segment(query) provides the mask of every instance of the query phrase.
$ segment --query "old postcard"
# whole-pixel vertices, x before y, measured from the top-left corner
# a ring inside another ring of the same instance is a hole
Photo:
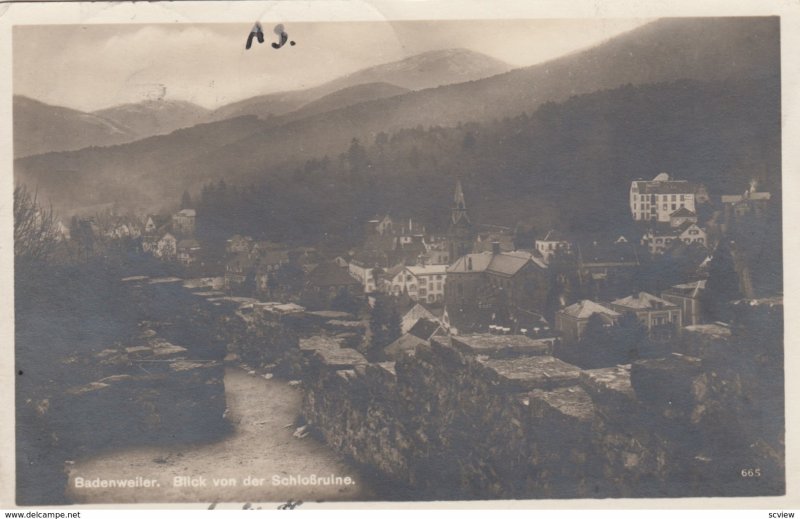
[[[13,147],[13,227],[13,321],[8,328],[9,395],[8,492],[16,506],[169,503],[206,507],[229,503],[446,502],[489,500],[565,500],[711,498],[722,507],[733,497],[788,499],[784,310],[784,175],[786,110],[796,105],[784,86],[797,65],[786,66],[787,13],[763,10],[661,12],[644,9],[599,13],[586,1],[571,12],[471,3],[453,20],[452,4],[382,4],[382,11],[322,2],[313,15],[293,4],[251,3],[223,17],[221,5],[59,5],[58,17],[38,6],[6,6]]]

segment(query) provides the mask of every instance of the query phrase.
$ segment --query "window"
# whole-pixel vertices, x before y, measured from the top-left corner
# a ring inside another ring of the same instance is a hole
[[[437,283],[437,287],[436,285],[437,290],[442,290],[442,283],[441,282]]]
[[[673,211],[677,209],[677,207],[675,203],[672,203],[671,206],[671,208]]]
[[[668,204],[663,204],[662,208],[666,211],[668,208]]]
[[[407,275],[406,277],[406,281],[412,281],[413,277],[411,275]]]
[[[681,194],[683,195],[680,195],[680,201],[682,201],[682,203],[685,199],[685,195]]]
[[[672,196],[671,194],[671,201],[676,201],[677,195],[673,194]]]
[[[634,212],[637,208],[637,206],[635,202],[633,205]]]
[[[442,278],[442,276],[440,275],[436,275],[436,280],[441,280]]]

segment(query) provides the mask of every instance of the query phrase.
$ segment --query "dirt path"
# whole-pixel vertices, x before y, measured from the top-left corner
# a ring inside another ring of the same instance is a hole
[[[76,462],[69,470],[68,496],[77,503],[236,502],[284,502],[292,498],[305,501],[326,500],[347,501],[369,499],[371,494],[358,474],[326,446],[308,436],[302,439],[293,437],[294,427],[285,427],[294,421],[299,411],[302,397],[301,391],[291,387],[284,381],[246,375],[240,368],[227,367],[225,373],[225,388],[230,420],[236,430],[224,440],[217,443],[179,448],[140,448],[107,454]],[[115,480],[134,479],[135,488],[79,488],[80,478],[91,483]],[[275,477],[329,478],[333,475],[340,479],[315,486],[309,481],[295,485],[288,481],[274,482]],[[205,486],[176,486],[176,479],[181,477],[201,483]],[[248,477],[260,481],[254,485],[246,485]],[[349,476],[355,482],[349,485],[340,480]]]

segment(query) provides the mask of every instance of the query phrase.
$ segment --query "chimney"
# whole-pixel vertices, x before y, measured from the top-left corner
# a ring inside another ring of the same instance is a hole
[[[500,250],[500,245],[499,241],[496,240],[492,242],[492,251],[493,255],[499,255],[501,251]]]

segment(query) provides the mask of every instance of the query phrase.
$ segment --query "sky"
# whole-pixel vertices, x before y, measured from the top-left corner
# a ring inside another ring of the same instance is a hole
[[[367,67],[398,60],[427,51],[450,48],[465,48],[497,58],[515,67],[537,64],[599,43],[643,24],[649,20],[604,19],[564,20],[417,21],[284,23],[285,30],[296,45],[275,50],[269,44],[279,38],[272,32],[275,24],[263,22],[266,42],[245,51],[245,43],[252,24],[164,24],[15,26],[13,34],[13,92],[52,104],[88,111],[150,99],[186,100],[211,109],[256,95],[311,87]]]

